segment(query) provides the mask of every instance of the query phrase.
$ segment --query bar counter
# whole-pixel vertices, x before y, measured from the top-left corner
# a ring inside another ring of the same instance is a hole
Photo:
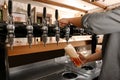
[[[64,40],[66,39],[60,39],[58,46],[55,40],[55,37],[50,37],[49,36],[48,41],[45,47],[44,46],[42,42],[41,43],[40,38],[35,38],[33,39],[33,43],[30,49],[29,46],[27,43],[27,38],[15,38],[13,50],[10,49],[9,45],[7,45],[7,49],[8,53],[9,56],[13,56],[25,54],[29,54],[39,52],[50,51],[55,50],[64,49],[64,48],[67,44],[71,44],[75,47],[80,46],[84,46],[90,44],[91,44],[91,36],[89,35],[85,35],[87,36],[73,36],[70,38],[68,43]]]

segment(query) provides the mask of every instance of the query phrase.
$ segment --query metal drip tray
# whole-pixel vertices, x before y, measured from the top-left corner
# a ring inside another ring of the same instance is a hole
[[[92,62],[92,65],[90,64],[86,65],[82,68],[78,68],[70,69],[67,70],[64,65],[65,64],[56,64],[54,60],[54,59],[50,60],[41,62],[39,62],[32,64],[21,66],[13,68],[10,69],[10,76],[11,80],[91,80],[97,76],[99,75],[100,70],[99,68],[95,68],[95,65],[94,67]],[[87,65],[91,65],[92,67],[92,69],[90,66],[88,67],[85,66],[89,66]],[[85,68],[86,68],[88,69],[86,70]],[[93,70],[88,70],[91,69]]]
[[[77,73],[73,72],[66,71],[62,71],[60,72],[56,72],[58,73],[51,74],[47,76],[42,77],[38,79],[34,79],[37,80],[90,80],[92,79],[88,77],[81,74],[81,75]]]
[[[93,67],[89,65],[90,66],[84,66],[80,68],[82,69],[89,70],[93,70],[94,68]]]
[[[77,78],[78,76],[78,74],[73,72],[64,72],[62,75],[64,79],[67,79],[72,80]]]

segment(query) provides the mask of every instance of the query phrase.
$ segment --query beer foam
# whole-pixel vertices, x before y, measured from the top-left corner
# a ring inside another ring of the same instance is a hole
[[[79,56],[76,51],[74,47],[70,44],[69,44],[64,48],[65,52],[71,57],[75,57],[73,58],[78,57],[79,57]]]

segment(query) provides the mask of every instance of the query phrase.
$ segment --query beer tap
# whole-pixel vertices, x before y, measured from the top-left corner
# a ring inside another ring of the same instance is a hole
[[[31,4],[28,4],[27,9],[27,17],[28,15],[27,24],[27,28],[26,26],[27,31],[27,35],[29,47],[31,47],[32,43],[33,33],[33,28],[31,18]]]
[[[46,7],[43,8],[43,13],[42,26],[42,32],[43,30],[42,35],[42,40],[44,44],[44,48],[46,45],[48,34],[48,30],[46,18]]]
[[[55,25],[55,35],[57,43],[57,46],[59,41],[60,35],[60,29],[58,19],[58,10],[55,10],[55,20],[56,18]]]
[[[68,41],[70,36],[70,29],[69,25],[67,26],[65,26],[65,38],[67,42],[68,45]]]
[[[15,37],[14,30],[15,32],[15,27],[13,23],[12,9],[12,1],[10,0],[8,2],[8,11],[9,15],[7,27],[8,35],[7,34],[8,38],[8,42],[10,45],[11,49],[13,49],[14,35]]]

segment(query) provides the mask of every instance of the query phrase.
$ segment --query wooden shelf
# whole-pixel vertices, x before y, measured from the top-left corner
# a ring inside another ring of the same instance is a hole
[[[38,52],[42,52],[54,50],[64,49],[64,47],[68,44],[65,42],[63,42],[59,43],[58,47],[56,43],[54,43],[46,44],[46,47],[44,47],[42,43],[34,45],[33,44],[31,48],[30,49],[28,45],[18,46],[14,46],[13,50],[10,49],[10,47],[7,47],[8,54],[9,56],[13,56],[25,54],[29,54]],[[86,45],[90,44],[90,40],[86,40],[84,41],[78,41],[68,42],[71,44],[75,47],[80,46]]]
[[[34,43],[33,43],[31,48],[29,48],[29,44],[28,46],[27,42],[24,42],[19,44],[15,44],[12,51],[9,46],[8,48],[7,46],[8,55],[11,56],[21,55],[26,54],[30,54],[39,52],[43,52],[48,51],[57,50],[64,49],[64,48],[67,44],[65,40],[66,39],[60,39],[59,45],[57,46],[55,39],[56,38],[52,38],[51,42],[49,38],[49,43],[48,41],[45,47],[44,46],[42,42]],[[71,44],[75,47],[79,46],[83,46],[91,44],[91,40],[90,36],[74,36],[71,38],[70,39],[68,44]],[[104,36],[99,36],[98,41],[98,43],[102,43],[102,37]],[[27,39],[23,40],[25,39],[21,39],[21,41],[27,41]]]

